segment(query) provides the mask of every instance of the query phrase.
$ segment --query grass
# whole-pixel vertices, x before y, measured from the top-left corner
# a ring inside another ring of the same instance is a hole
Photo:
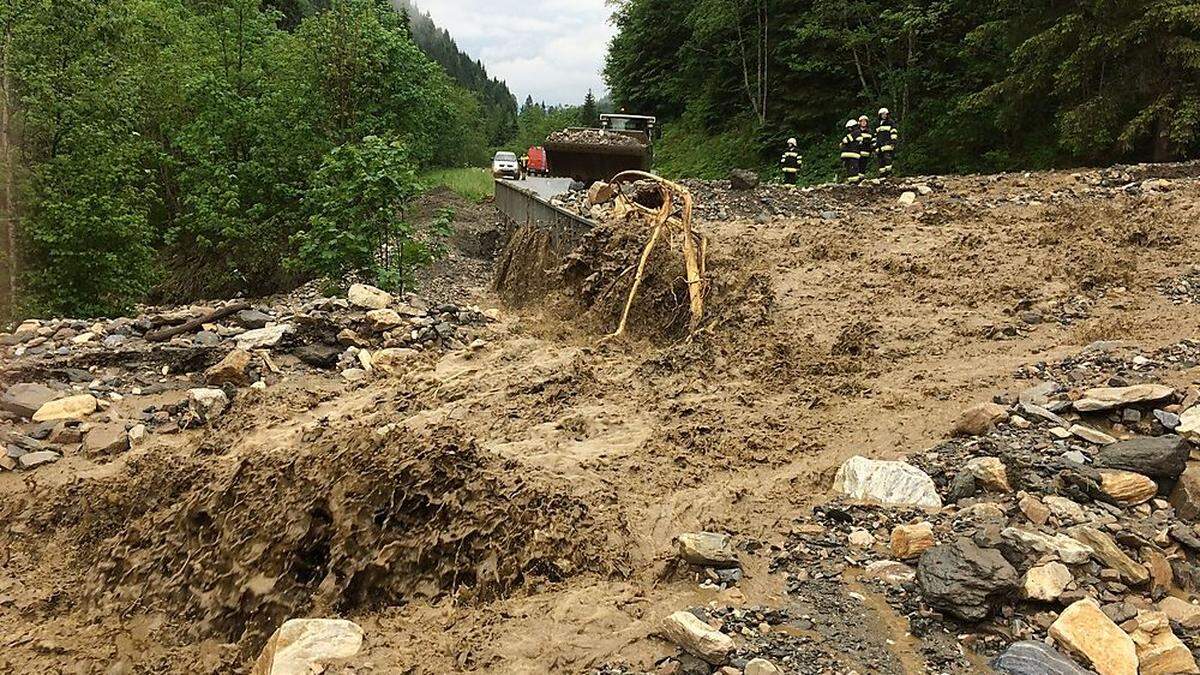
[[[493,194],[493,179],[488,169],[480,168],[458,168],[454,169],[443,169],[431,171],[421,176],[422,183],[430,187],[444,186],[467,199],[476,202],[480,202]]]

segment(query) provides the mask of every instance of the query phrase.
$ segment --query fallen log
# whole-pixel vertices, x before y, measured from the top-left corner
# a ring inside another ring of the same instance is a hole
[[[205,324],[214,322],[236,313],[250,308],[250,302],[238,302],[215,310],[203,316],[196,318],[174,327],[150,332],[145,335],[145,339],[150,342],[159,342],[168,340],[178,335],[194,331]]]

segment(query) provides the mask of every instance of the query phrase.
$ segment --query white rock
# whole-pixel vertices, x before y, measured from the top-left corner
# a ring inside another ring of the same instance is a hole
[[[1145,384],[1127,387],[1113,388],[1097,388],[1085,390],[1084,397],[1074,403],[1075,409],[1081,412],[1090,412],[1108,410],[1127,405],[1161,400],[1174,396],[1174,389],[1168,386],[1153,384]]]
[[[855,456],[846,461],[839,469],[834,480],[834,490],[854,500],[871,501],[887,505],[941,508],[942,503],[932,479],[920,469],[904,462],[871,460],[860,456]]]
[[[1116,438],[1097,430],[1080,424],[1075,424],[1068,430],[1072,435],[1092,443],[1102,445],[1109,445],[1117,442]]]
[[[744,675],[782,675],[783,672],[771,662],[761,658],[755,658],[747,663],[744,671]]]
[[[406,366],[415,360],[420,354],[414,350],[399,348],[391,348],[376,351],[372,357],[374,367],[385,374],[395,376],[401,375],[406,370]]]
[[[1054,601],[1060,596],[1073,579],[1071,572],[1065,565],[1057,562],[1050,563],[1030,569],[1026,574],[1023,583],[1023,591],[1026,598],[1035,600],[1048,601]]]
[[[229,405],[229,399],[221,389],[203,388],[189,389],[189,409],[202,419],[211,420],[223,414]]]
[[[666,618],[663,623],[661,631],[664,637],[681,648],[711,664],[718,665],[724,663],[735,648],[732,638],[713,628],[688,611],[678,611]]]
[[[32,417],[32,421],[40,422],[69,419],[74,420],[81,420],[97,410],[99,403],[95,397],[89,394],[83,394],[50,401],[39,407]]]
[[[284,623],[270,639],[253,666],[251,675],[312,675],[324,672],[329,664],[355,656],[361,649],[363,638],[363,629],[351,621],[328,619],[292,619]]]
[[[249,351],[249,350],[275,347],[285,336],[295,331],[291,324],[281,324],[274,326],[247,331],[237,336],[236,341],[238,349]]]
[[[1057,555],[1062,562],[1069,564],[1083,564],[1094,554],[1093,548],[1068,536],[1060,534],[1050,535],[1014,527],[1007,527],[1001,531],[1002,538],[1015,542],[1042,555],[1051,554]]]
[[[1056,517],[1064,524],[1072,524],[1083,523],[1087,521],[1086,513],[1081,505],[1067,498],[1055,495],[1049,495],[1042,499],[1043,503],[1048,507],[1052,515]]]
[[[355,355],[362,369],[367,372],[373,371],[374,369],[372,354],[369,350],[362,349]]]
[[[864,549],[872,547],[875,542],[875,538],[871,533],[864,529],[856,528],[848,535],[848,540],[851,546]]]
[[[736,567],[740,564],[737,554],[732,545],[730,536],[724,534],[709,532],[682,533],[677,539],[680,556],[689,564],[720,567]]]
[[[1180,416],[1180,423],[1175,432],[1182,437],[1196,443],[1200,443],[1200,403],[1183,412]]]
[[[392,329],[403,324],[405,320],[395,311],[387,308],[368,311],[365,317],[370,327],[375,331],[380,332]]]
[[[902,206],[912,206],[917,200],[917,192],[907,191],[902,194],[898,200],[898,203]]]
[[[349,289],[347,298],[351,305],[359,308],[371,310],[387,308],[394,300],[391,294],[375,287],[363,284],[354,284]]]

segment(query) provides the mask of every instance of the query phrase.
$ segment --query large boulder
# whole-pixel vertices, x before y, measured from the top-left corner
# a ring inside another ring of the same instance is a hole
[[[1138,658],[1133,640],[1105,614],[1092,599],[1083,599],[1066,608],[1049,628],[1049,635],[1065,650],[1082,658],[1100,675],[1138,675]]]
[[[1168,616],[1162,612],[1143,610],[1138,612],[1136,619],[1137,627],[1131,634],[1138,655],[1140,675],[1175,675],[1185,673],[1200,673],[1193,655],[1186,645],[1172,632]]]
[[[732,169],[729,174],[729,178],[732,190],[741,191],[752,190],[758,187],[760,183],[760,178],[756,172],[743,169]]]
[[[731,637],[713,628],[689,611],[678,611],[668,617],[663,621],[661,632],[666,639],[688,652],[711,664],[718,665],[725,663],[729,655],[736,647]]]
[[[205,374],[205,380],[208,385],[218,386],[229,383],[238,386],[244,386],[249,384],[249,377],[247,372],[253,356],[245,350],[235,349],[230,352],[222,361],[208,369]]]
[[[99,404],[96,398],[88,393],[49,401],[41,406],[33,415],[32,420],[36,422],[42,422],[60,420],[82,420],[97,410]]]
[[[1071,659],[1044,643],[1035,641],[1022,641],[1013,644],[989,664],[998,672],[1007,675],[1088,675],[1088,671],[1081,668]]]
[[[952,543],[933,547],[921,555],[918,566],[917,579],[924,599],[932,607],[968,621],[979,621],[987,617],[997,605],[1017,589],[1018,573],[997,550],[978,546],[968,538],[963,537]]]
[[[363,638],[363,629],[351,621],[330,619],[292,619],[284,623],[272,636],[254,664],[250,675],[307,675],[324,672],[327,666],[356,655],[361,649]]]
[[[731,543],[731,538],[727,535],[709,532],[683,533],[678,537],[679,555],[687,562],[694,565],[721,567],[737,567],[740,563],[736,552]]]
[[[860,456],[855,456],[846,461],[839,469],[834,480],[834,490],[854,500],[877,502],[884,505],[941,508],[942,503],[932,479],[920,469],[904,462],[871,460]]]
[[[392,295],[378,288],[363,284],[354,284],[349,289],[347,298],[351,305],[363,309],[370,310],[385,309],[395,301]]]
[[[1095,388],[1086,390],[1083,397],[1074,402],[1074,406],[1077,411],[1084,412],[1091,412],[1104,411],[1129,405],[1154,402],[1172,397],[1175,393],[1174,388],[1168,386],[1155,384],[1144,384],[1127,387],[1111,388]]]
[[[1094,467],[1105,469],[1117,469],[1129,471],[1159,479],[1176,480],[1185,470],[1190,451],[1188,443],[1178,435],[1166,435],[1159,437],[1147,437],[1117,442],[1101,448],[1093,459]]]
[[[964,411],[960,417],[954,429],[955,435],[964,436],[973,436],[984,435],[996,424],[1008,418],[1008,410],[1003,406],[990,402],[984,402],[973,406]]]
[[[54,390],[38,383],[17,383],[8,388],[0,398],[0,408],[26,418],[31,418],[41,407],[55,398],[59,394]]]

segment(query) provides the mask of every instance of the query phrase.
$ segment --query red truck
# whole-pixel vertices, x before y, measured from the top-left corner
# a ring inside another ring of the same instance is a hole
[[[528,154],[528,162],[526,170],[528,175],[537,176],[549,176],[549,166],[545,149],[539,146],[529,147]]]

